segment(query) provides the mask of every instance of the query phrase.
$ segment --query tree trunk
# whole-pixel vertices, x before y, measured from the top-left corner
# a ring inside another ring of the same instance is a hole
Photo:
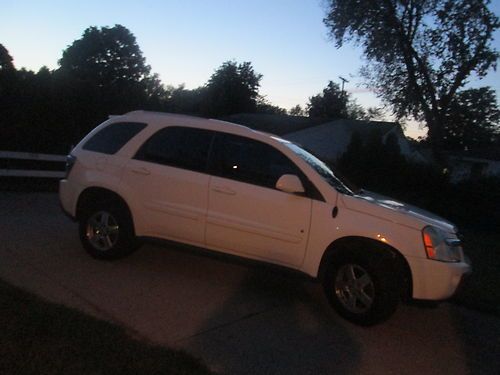
[[[437,116],[429,116],[426,121],[428,128],[428,136],[430,143],[433,156],[438,166],[443,168],[447,165],[443,147],[444,142],[443,141],[443,132],[442,123]]]

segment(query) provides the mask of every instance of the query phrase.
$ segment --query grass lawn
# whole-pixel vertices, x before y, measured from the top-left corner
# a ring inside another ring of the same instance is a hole
[[[130,338],[123,329],[110,323],[95,319],[75,310],[43,301],[35,296],[14,287],[0,280],[0,374],[210,374],[209,370],[198,360],[183,352],[156,346]]]
[[[476,230],[464,232],[464,249],[466,254],[471,260],[473,271],[466,283],[463,290],[455,297],[455,301],[466,306],[480,310],[495,313],[500,315],[500,233],[491,231],[485,232]]]

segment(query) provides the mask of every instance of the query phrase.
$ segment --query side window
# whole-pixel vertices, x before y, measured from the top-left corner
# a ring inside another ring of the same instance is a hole
[[[140,148],[134,158],[139,160],[202,172],[206,172],[207,160],[211,142],[214,134],[210,131],[202,129],[179,127],[168,127],[162,129],[149,138]]]
[[[83,149],[86,150],[98,152],[106,154],[114,154],[120,150],[127,142],[148,125],[144,123],[128,122],[122,122],[118,123],[114,123],[107,126],[98,132],[93,136],[84,144]]]
[[[210,169],[212,174],[219,176],[270,188],[275,188],[276,181],[284,174],[294,174],[299,176],[303,175],[296,166],[284,155],[278,150],[267,144],[247,138],[228,134],[217,134],[214,143],[211,159]]]

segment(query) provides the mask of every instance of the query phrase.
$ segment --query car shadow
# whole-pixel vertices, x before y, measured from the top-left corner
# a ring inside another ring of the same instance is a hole
[[[357,364],[359,360],[359,348],[346,327],[350,324],[339,319],[331,309],[322,294],[322,290],[319,284],[306,280],[299,275],[271,267],[254,265],[249,266],[245,276],[235,292],[208,319],[196,335],[182,340],[179,344],[188,351],[203,358],[208,365],[219,373],[238,374],[308,374],[357,373]],[[239,318],[220,324],[228,316],[234,316],[236,310]]]
[[[244,276],[230,295],[210,313],[195,335],[179,340],[177,345],[202,358],[213,369],[220,373],[237,374],[270,373],[274,374],[391,373],[431,374],[450,373],[462,374],[473,373],[500,373],[500,366],[497,358],[500,353],[500,320],[494,316],[483,320],[482,314],[447,303],[437,304],[414,303],[401,305],[395,315],[385,322],[373,327],[358,327],[342,319],[332,310],[323,294],[321,285],[285,269],[250,263],[243,267]],[[223,258],[214,261],[234,265],[234,260]],[[215,282],[216,278],[208,277],[205,273],[204,282]]]

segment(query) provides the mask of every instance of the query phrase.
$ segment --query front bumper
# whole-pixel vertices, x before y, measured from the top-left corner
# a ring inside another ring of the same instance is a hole
[[[430,300],[444,300],[453,296],[464,282],[464,280],[472,271],[470,264],[465,261],[456,263],[443,262],[422,258],[407,258],[412,272],[413,290],[413,299]]]
[[[467,284],[469,283],[470,277],[472,274],[472,270],[470,270],[470,271],[462,275],[461,279],[452,297],[457,295],[462,292],[461,291],[465,289]]]

